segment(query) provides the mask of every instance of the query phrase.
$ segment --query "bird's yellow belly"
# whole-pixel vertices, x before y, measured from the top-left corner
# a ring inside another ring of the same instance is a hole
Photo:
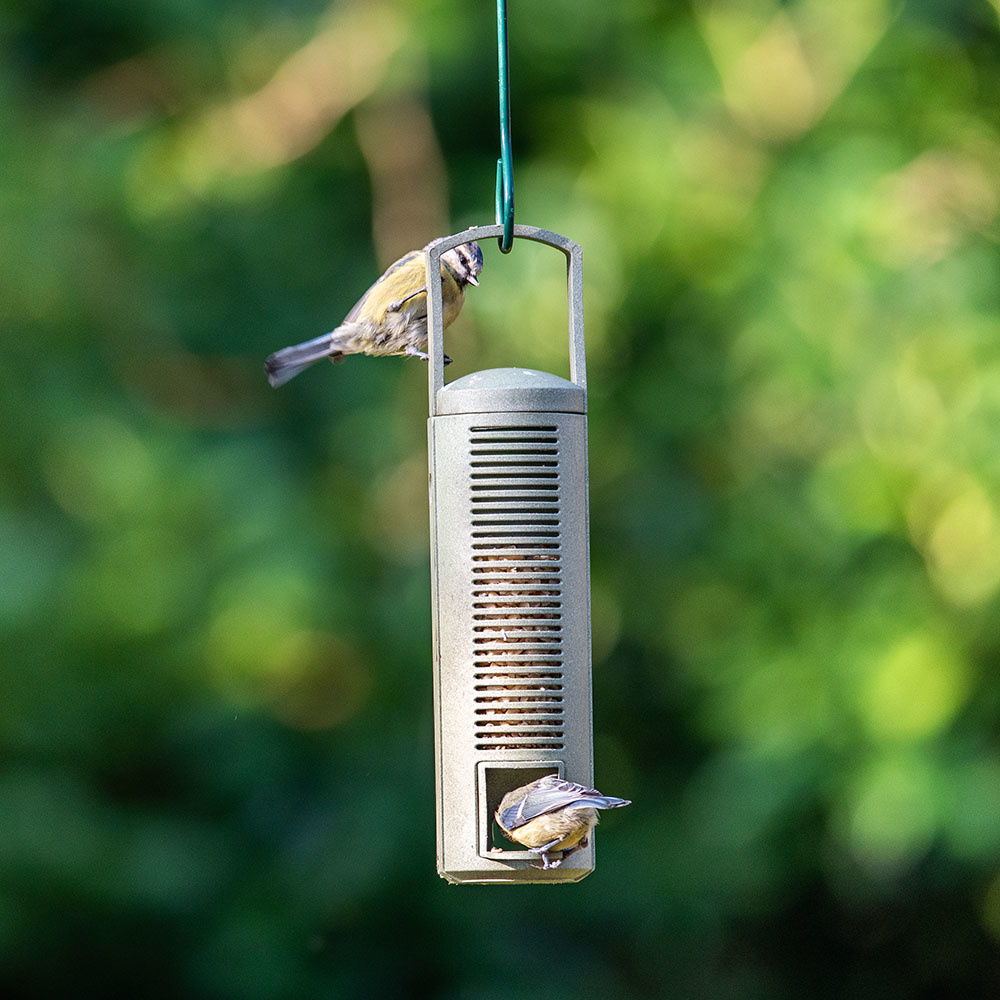
[[[593,809],[560,810],[560,812],[538,816],[511,832],[511,838],[529,848],[541,847],[559,838],[557,843],[551,850],[566,850],[576,845],[589,831],[597,821],[597,812]]]

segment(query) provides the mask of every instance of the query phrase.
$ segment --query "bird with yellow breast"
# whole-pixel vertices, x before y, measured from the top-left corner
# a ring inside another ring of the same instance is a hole
[[[265,367],[271,386],[278,387],[315,362],[325,357],[336,363],[353,353],[377,356],[406,355],[427,359],[427,314],[426,253],[425,249],[409,252],[391,265],[360,299],[337,328],[319,337],[278,351],[267,358]],[[440,254],[443,304],[442,327],[447,328],[458,315],[464,302],[464,290],[469,285],[478,285],[478,277],[483,267],[483,255],[477,242],[468,242]]]
[[[503,834],[509,839],[526,847],[541,856],[544,869],[555,868],[572,852],[587,845],[589,832],[598,823],[598,810],[630,805],[629,800],[604,795],[595,789],[561,779],[555,774],[550,774],[508,793],[502,799],[495,813],[495,818]]]

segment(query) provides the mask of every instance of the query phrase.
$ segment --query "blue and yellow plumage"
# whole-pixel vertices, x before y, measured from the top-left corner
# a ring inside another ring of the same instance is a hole
[[[595,789],[561,779],[554,773],[509,792],[504,796],[495,812],[497,824],[506,837],[540,855],[545,869],[556,867],[572,852],[587,845],[589,832],[598,821],[598,810],[630,805],[629,800],[603,795]],[[553,860],[552,853],[559,853],[559,857]]]
[[[265,366],[270,384],[275,387],[282,385],[308,366],[325,357],[334,362],[342,361],[347,355],[360,353],[377,356],[410,355],[426,359],[427,327],[426,249],[409,252],[391,265],[360,299],[336,329],[315,339],[280,350],[266,359]],[[460,312],[464,299],[464,290],[467,285],[478,285],[478,276],[483,266],[483,255],[477,243],[468,242],[441,254],[442,300],[443,304],[442,325],[446,329]]]

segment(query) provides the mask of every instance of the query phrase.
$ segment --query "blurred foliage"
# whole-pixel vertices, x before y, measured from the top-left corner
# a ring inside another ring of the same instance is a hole
[[[561,231],[585,245],[589,360],[597,785],[636,804],[605,819],[595,875],[563,889],[449,888],[434,873],[424,366],[401,358],[317,368],[276,394],[262,377],[264,355],[333,326],[382,266],[407,249],[492,216],[497,132],[493,6],[428,0],[41,1],[0,11],[0,330],[0,566],[0,983],[5,995],[260,998],[387,996],[495,997],[892,998],[994,995],[1000,971],[1000,459],[1000,72],[997,1],[576,0],[509,7],[518,221]],[[488,246],[484,280],[448,337],[452,376],[511,362],[565,372],[565,303],[558,255],[519,243],[508,258]]]

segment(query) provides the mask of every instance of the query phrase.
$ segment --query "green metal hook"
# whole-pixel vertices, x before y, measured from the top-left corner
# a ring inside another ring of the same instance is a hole
[[[509,108],[509,79],[506,0],[497,0],[498,63],[499,79],[500,156],[497,162],[496,187],[496,224],[504,227],[503,235],[497,239],[500,250],[504,253],[511,252],[514,236],[514,199],[513,170]]]

